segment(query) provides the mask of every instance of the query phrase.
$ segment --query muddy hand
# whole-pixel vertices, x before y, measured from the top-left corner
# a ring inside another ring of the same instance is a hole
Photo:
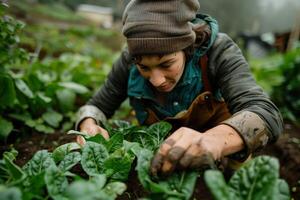
[[[170,137],[166,139],[157,152],[152,160],[151,165],[151,173],[154,175],[168,175],[173,172],[177,168],[201,168],[214,167],[214,157],[211,151],[215,148],[207,148],[208,146],[202,141],[203,134],[192,129],[183,127],[173,133]]]

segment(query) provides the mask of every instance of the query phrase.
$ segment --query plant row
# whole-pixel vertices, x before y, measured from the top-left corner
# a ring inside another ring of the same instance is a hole
[[[123,121],[116,121],[114,127],[105,125],[111,136],[110,140],[105,140],[100,134],[93,137],[77,131],[69,131],[69,134],[75,134],[83,136],[87,142],[82,148],[76,143],[68,143],[58,147],[52,152],[44,150],[39,151],[22,167],[17,166],[13,162],[17,154],[15,150],[5,152],[0,163],[0,199],[9,197],[13,200],[48,199],[66,200],[70,199],[100,200],[115,199],[126,190],[126,182],[131,171],[136,169],[139,181],[148,195],[143,199],[152,199],[185,200],[190,199],[195,188],[197,179],[203,175],[202,171],[177,171],[167,177],[153,177],[149,172],[150,164],[154,153],[167,135],[171,129],[171,125],[165,122],[156,123],[148,127],[137,127]],[[220,200],[243,199],[259,200],[264,199],[273,200],[290,200],[288,184],[279,178],[279,165],[277,159],[265,156],[254,159],[236,172],[227,184],[222,173],[216,170],[206,170],[203,177],[215,199]],[[82,168],[88,178],[84,178],[78,173],[71,170],[76,165]]]

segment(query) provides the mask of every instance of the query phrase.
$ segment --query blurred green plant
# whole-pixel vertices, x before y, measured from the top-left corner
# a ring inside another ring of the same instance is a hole
[[[0,60],[0,110],[1,114],[0,121],[0,139],[5,139],[13,130],[16,132],[28,132],[28,127],[39,132],[52,133],[56,130],[66,130],[71,129],[75,120],[75,113],[78,106],[83,104],[93,92],[100,86],[109,70],[113,56],[107,55],[104,61],[98,58],[89,55],[65,53],[62,52],[58,58],[47,57],[41,61],[36,55],[30,59],[30,54],[20,47],[20,40],[18,35],[24,24],[8,16],[2,16],[0,20],[0,37],[1,41]],[[4,15],[6,4],[1,4],[1,15]]]
[[[285,54],[276,54],[261,60],[251,60],[250,62],[251,68],[257,81],[265,90],[270,96],[274,102],[280,109],[284,118],[296,124],[300,124],[300,63],[300,49],[299,47]]]

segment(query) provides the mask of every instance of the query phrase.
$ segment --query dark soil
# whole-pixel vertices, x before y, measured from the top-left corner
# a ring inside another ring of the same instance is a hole
[[[300,128],[287,123],[285,126],[285,131],[276,143],[269,145],[257,155],[270,155],[278,158],[280,162],[280,177],[288,182],[291,190],[291,194],[294,199],[300,199]],[[60,145],[70,142],[75,141],[75,136],[65,134],[57,132],[53,134],[42,134],[34,133],[25,137],[19,138],[15,140],[11,137],[5,144],[0,142],[0,152],[2,157],[3,152],[13,147],[19,152],[16,162],[19,166],[24,165],[34,154],[37,150],[46,149],[51,151]],[[140,183],[138,182],[135,170],[132,170],[127,183],[128,190],[117,199],[121,200],[132,199],[137,199],[147,194],[143,189]],[[193,197],[195,199],[208,200],[212,199],[210,194],[201,177],[198,181]],[[85,178],[85,174],[79,166],[75,166],[74,171]]]

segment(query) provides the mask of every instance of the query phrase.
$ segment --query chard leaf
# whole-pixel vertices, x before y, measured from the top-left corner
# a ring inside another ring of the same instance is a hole
[[[58,147],[53,151],[52,156],[52,157],[56,163],[64,159],[64,157],[72,151],[75,150],[81,149],[80,145],[77,143],[74,142],[70,143],[64,144]]]
[[[80,162],[81,158],[81,154],[78,152],[72,152],[68,154],[67,154],[61,162],[59,163],[58,168],[63,171],[67,171],[69,170],[79,162]]]
[[[107,158],[104,163],[104,168],[106,175],[112,179],[122,181],[126,181],[128,178],[129,173],[131,169],[131,165],[133,161],[134,157],[129,154],[123,150],[122,149],[118,149]]]
[[[61,122],[63,118],[62,114],[59,113],[55,111],[51,110],[48,111],[42,115],[42,119],[44,119],[47,124],[49,124],[51,126],[55,128],[58,128],[60,123]]]
[[[106,146],[109,152],[113,152],[118,149],[122,147],[123,145],[124,136],[121,134],[117,134],[113,135],[108,141],[107,144],[107,146]]]
[[[44,178],[45,174],[45,171],[43,172],[33,176],[27,176],[26,178],[23,182],[23,189],[22,191],[23,195],[23,199],[42,199],[43,196],[45,196],[44,189],[46,185]]]
[[[104,173],[103,166],[104,161],[107,159],[109,154],[108,153],[107,149],[102,144],[98,144],[94,142],[87,142],[84,147],[82,152],[82,156],[81,163],[83,169],[87,174],[91,176],[99,174]]]
[[[137,156],[142,149],[142,148],[139,143],[135,142],[129,142],[125,140],[123,140],[123,146],[126,152],[127,152],[133,155]]]
[[[148,127],[147,131],[153,136],[153,145],[157,147],[162,143],[164,139],[172,128],[171,124],[170,124],[166,122],[161,122],[153,124],[152,125]]]
[[[136,130],[132,133],[131,134],[131,141],[136,142],[138,142],[144,148],[148,149],[152,151],[156,150],[163,141],[171,129],[172,128],[170,124],[166,122],[159,122],[150,126],[146,129],[142,129]]]
[[[80,84],[78,84],[74,82],[62,82],[58,83],[58,85],[65,88],[73,91],[79,94],[84,94],[90,91],[89,90],[87,87],[86,87]]]
[[[68,182],[66,177],[62,171],[54,165],[52,165],[48,168],[47,169],[45,175],[45,181],[47,188],[48,194],[55,200],[61,200],[66,199],[64,196],[64,194],[68,186]]]
[[[197,172],[185,172],[177,173],[179,172],[174,173],[170,176],[165,179],[152,180],[149,173],[150,169],[150,161],[153,156],[153,152],[146,149],[142,149],[138,155],[138,162],[137,167],[138,177],[141,183],[145,189],[149,191],[156,196],[159,194],[161,199],[189,199],[193,192],[196,183],[197,177]]]
[[[108,144],[108,141],[100,134],[98,134],[94,136],[90,136],[88,137],[84,136],[86,141],[94,142],[99,144],[103,144],[106,148]]]
[[[251,162],[239,169],[232,177],[229,182],[229,186],[232,193],[240,199],[267,199],[269,200],[278,198],[274,196],[274,188],[277,188],[277,180],[279,176],[279,164],[277,159],[266,156],[255,157]]]
[[[102,175],[97,175],[91,178],[89,181],[81,180],[73,182],[67,189],[66,191],[66,195],[69,199],[76,200],[93,200],[97,199],[98,200],[111,200],[115,199],[105,193],[102,189],[106,182],[106,178],[105,175],[101,174]]]
[[[280,179],[278,180],[277,181],[277,191],[276,189],[277,194],[273,195],[279,200],[290,200],[290,196],[289,185],[286,183],[287,182],[281,179]]]
[[[15,187],[8,188],[2,185],[0,185],[0,200],[22,200],[22,194],[19,188]]]
[[[59,103],[59,105],[62,111],[66,112],[70,110],[73,110],[75,104],[76,96],[75,92],[69,89],[60,89],[56,91],[56,95]]]
[[[223,175],[220,171],[216,170],[206,170],[204,174],[204,178],[206,183],[210,190],[210,191],[216,200],[226,200],[239,199],[236,197],[234,197],[233,193],[231,193],[224,179]]]
[[[46,150],[41,150],[36,153],[35,154],[32,159],[23,166],[23,169],[28,176],[33,176],[43,172],[50,166],[55,164],[54,160],[52,158],[50,153]]]
[[[124,183],[120,182],[110,182],[112,183],[108,183],[103,190],[106,194],[114,199],[118,197],[117,196],[122,194],[125,190],[126,192],[126,185]]]
[[[15,82],[16,86],[19,90],[21,92],[26,96],[31,99],[35,98],[34,97],[33,93],[26,83],[21,79],[15,79]]]

